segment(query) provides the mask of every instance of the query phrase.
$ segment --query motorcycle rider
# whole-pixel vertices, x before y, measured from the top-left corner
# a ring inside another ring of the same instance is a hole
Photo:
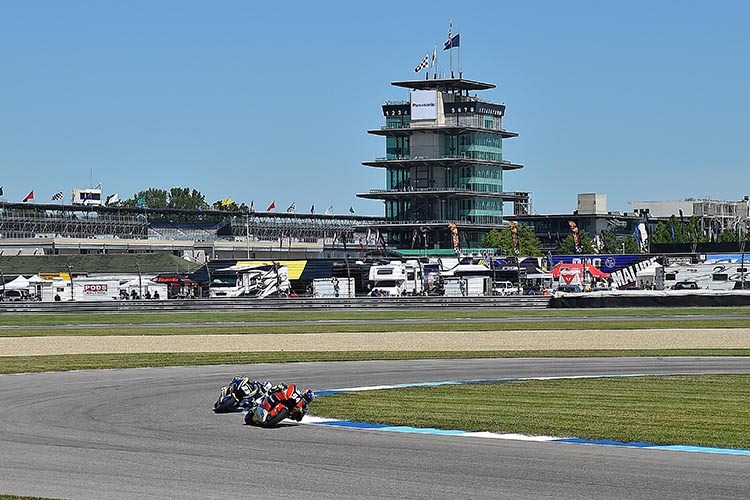
[[[257,399],[262,399],[272,387],[269,381],[261,382],[257,380],[251,380],[247,377],[235,376],[227,386],[238,403],[238,406],[245,408],[252,407]]]
[[[308,388],[301,393],[294,384],[282,384],[271,387],[266,394],[265,400],[255,399],[258,403],[255,407],[251,409],[253,423],[257,425],[262,425],[268,420],[269,412],[279,404],[289,400],[295,405],[290,410],[289,418],[300,422],[307,412],[309,404],[314,400],[315,396],[314,392]]]

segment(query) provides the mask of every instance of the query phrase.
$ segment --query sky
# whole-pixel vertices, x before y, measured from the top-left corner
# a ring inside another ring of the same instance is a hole
[[[236,0],[26,1],[0,0],[0,181],[6,201],[20,201],[33,189],[37,203],[49,201],[55,192],[101,185],[105,195],[117,193],[124,199],[145,188],[192,187],[204,193],[209,203],[229,197],[262,210],[273,201],[282,210],[294,201],[297,212],[308,212],[312,204],[320,214],[333,204],[335,212],[383,216],[383,202],[356,198],[355,194],[385,187],[385,171],[360,164],[385,154],[385,139],[366,133],[384,124],[381,106],[387,100],[408,100],[408,90],[392,87],[389,82],[418,78],[413,68],[446,39],[450,20],[461,35],[460,59],[464,78],[497,84],[497,88],[479,93],[482,99],[507,104],[504,127],[520,135],[503,143],[505,158],[526,168],[505,173],[505,191],[531,191],[534,214],[569,213],[576,209],[577,193],[605,193],[608,211],[630,211],[629,201],[674,201],[690,197],[737,200],[750,193],[750,126],[749,3],[738,1],[697,2],[499,1],[256,2]],[[440,72],[448,69],[448,51],[438,50]]]

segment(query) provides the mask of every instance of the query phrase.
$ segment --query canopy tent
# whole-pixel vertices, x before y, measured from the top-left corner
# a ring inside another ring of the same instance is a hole
[[[37,284],[44,283],[46,280],[42,278],[38,275],[34,275],[30,277],[26,280],[31,284]]]
[[[642,269],[636,272],[636,277],[639,278],[647,277],[654,278],[656,273],[656,269],[664,267],[660,264],[655,262]]]
[[[559,263],[550,271],[555,278],[559,278],[561,273],[581,273],[584,265],[582,264],[563,263]],[[585,271],[595,278],[609,278],[611,274],[602,271],[591,264],[585,264]]]
[[[20,275],[15,279],[9,282],[5,283],[5,290],[27,290],[29,287],[29,280],[24,277],[25,276]]]

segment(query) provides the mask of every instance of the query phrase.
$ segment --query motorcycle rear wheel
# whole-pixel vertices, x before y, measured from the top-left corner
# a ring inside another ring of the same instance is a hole
[[[263,427],[274,427],[284,419],[289,416],[289,408],[284,407],[273,417],[267,420],[263,425]]]

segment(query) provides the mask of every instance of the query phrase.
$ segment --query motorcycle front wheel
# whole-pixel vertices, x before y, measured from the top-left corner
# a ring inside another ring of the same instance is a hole
[[[224,413],[233,411],[237,407],[237,403],[236,399],[232,398],[228,398],[222,402],[218,402],[215,406],[213,411],[217,413]]]

